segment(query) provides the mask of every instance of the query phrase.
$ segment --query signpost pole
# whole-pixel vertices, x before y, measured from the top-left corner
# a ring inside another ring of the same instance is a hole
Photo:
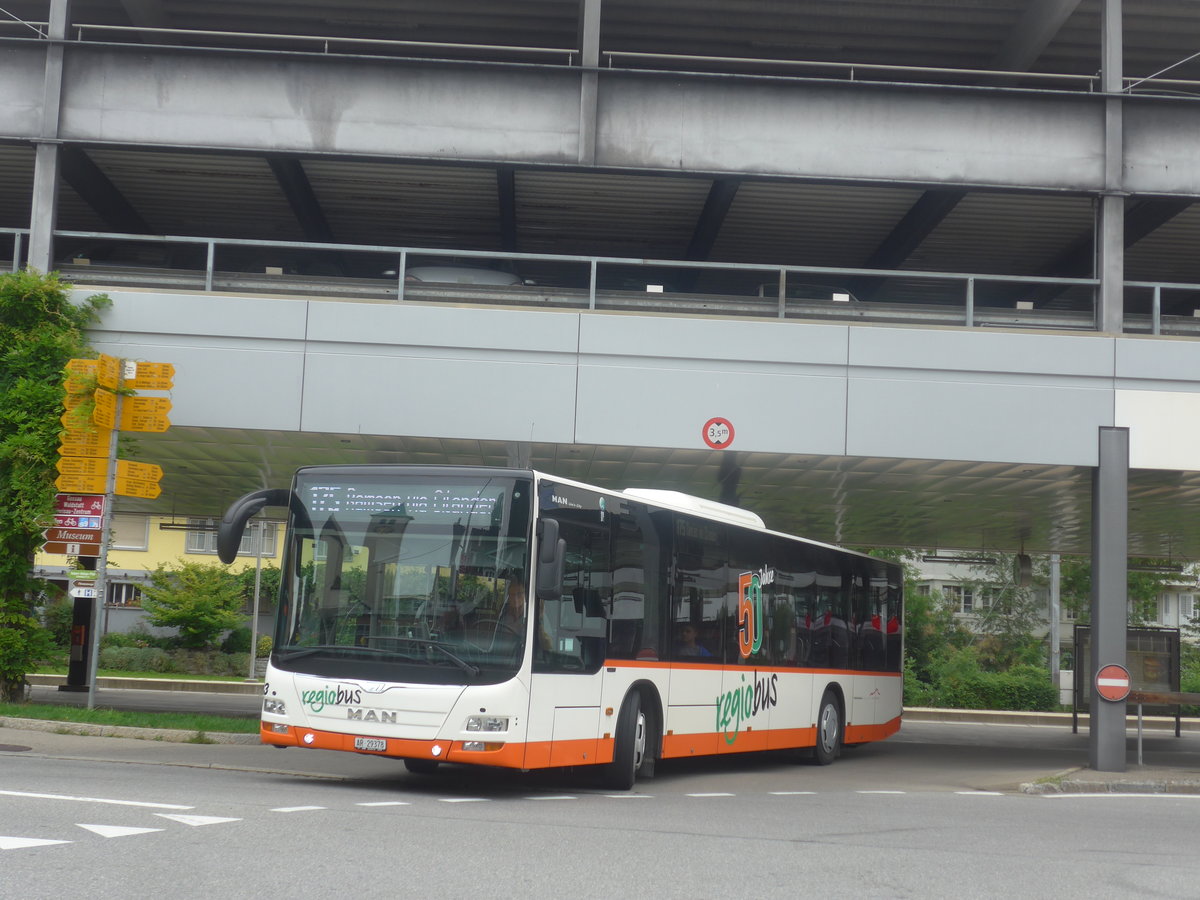
[[[106,570],[109,542],[107,538],[115,508],[115,482],[119,427],[122,404],[122,397],[119,390],[116,394],[116,422],[110,433],[109,440],[108,467],[106,479],[104,508],[106,512],[105,521],[96,568],[96,596],[92,606],[91,629],[91,652],[89,658],[87,709],[95,708],[100,639],[101,611],[105,607],[107,592],[107,574]],[[117,386],[121,385],[123,380],[121,372],[123,367],[119,366]]]
[[[257,520],[252,523],[253,529],[256,566],[253,595],[252,614],[250,622],[250,659],[247,680],[254,681],[256,677],[256,666],[257,622],[259,614],[262,566],[262,540],[264,521]]]

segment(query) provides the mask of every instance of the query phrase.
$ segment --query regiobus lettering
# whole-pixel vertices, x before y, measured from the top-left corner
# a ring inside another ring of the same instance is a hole
[[[261,714],[261,740],[275,746],[362,752],[401,758],[412,771],[427,772],[444,762],[524,769],[598,765],[606,786],[625,790],[663,759],[806,746],[822,764],[834,761],[843,743],[883,739],[901,727],[902,572],[890,562],[767,530],[754,513],[670,492],[606,490],[519,468],[390,466],[304,467],[289,488],[256,492],[233,504],[218,532],[218,553],[227,564],[235,558],[247,520],[268,504],[286,510],[288,518],[277,619]]]

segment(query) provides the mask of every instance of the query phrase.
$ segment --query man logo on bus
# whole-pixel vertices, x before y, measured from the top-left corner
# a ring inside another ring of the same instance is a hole
[[[772,584],[775,579],[775,570],[764,567],[757,572],[747,572],[739,575],[739,595],[737,619],[738,623],[738,640],[739,652],[742,658],[749,658],[752,654],[760,651],[763,641],[764,617],[762,588],[764,584]]]

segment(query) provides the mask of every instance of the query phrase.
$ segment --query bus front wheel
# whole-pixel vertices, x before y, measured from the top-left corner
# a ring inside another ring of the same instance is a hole
[[[602,778],[605,788],[624,791],[632,788],[640,771],[648,768],[646,764],[648,751],[647,718],[641,707],[641,697],[637,691],[631,691],[623,701],[617,721],[613,761],[605,766]]]
[[[842,738],[841,709],[836,697],[831,691],[826,691],[823,695],[819,709],[817,727],[816,742],[813,753],[813,759],[819,765],[829,765],[835,760],[839,752]]]

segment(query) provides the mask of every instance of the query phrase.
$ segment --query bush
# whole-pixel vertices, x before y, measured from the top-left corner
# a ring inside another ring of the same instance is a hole
[[[252,639],[250,629],[245,626],[241,626],[230,631],[230,632],[221,644],[221,650],[225,653],[249,653]]]
[[[101,637],[100,646],[102,650],[110,648],[145,648],[151,646],[144,636],[133,632],[129,633],[109,632]]]
[[[973,648],[964,648],[937,662],[932,684],[926,685],[918,682],[917,692],[922,686],[926,688],[928,705],[944,708],[1000,710],[1054,711],[1059,707],[1058,691],[1051,681],[1048,672],[1039,667],[1030,665],[1017,665],[1005,672],[986,672],[980,667],[978,657]]]
[[[256,658],[262,658],[269,657],[273,646],[273,640],[271,636],[263,634],[258,637],[256,649]]]
[[[43,622],[45,627],[49,632],[54,645],[61,648],[69,647],[74,614],[73,603],[70,599],[60,596],[48,602],[43,611]]]
[[[101,651],[98,663],[100,668],[121,671],[166,673],[175,671],[171,657],[166,651],[156,647],[111,646]]]

